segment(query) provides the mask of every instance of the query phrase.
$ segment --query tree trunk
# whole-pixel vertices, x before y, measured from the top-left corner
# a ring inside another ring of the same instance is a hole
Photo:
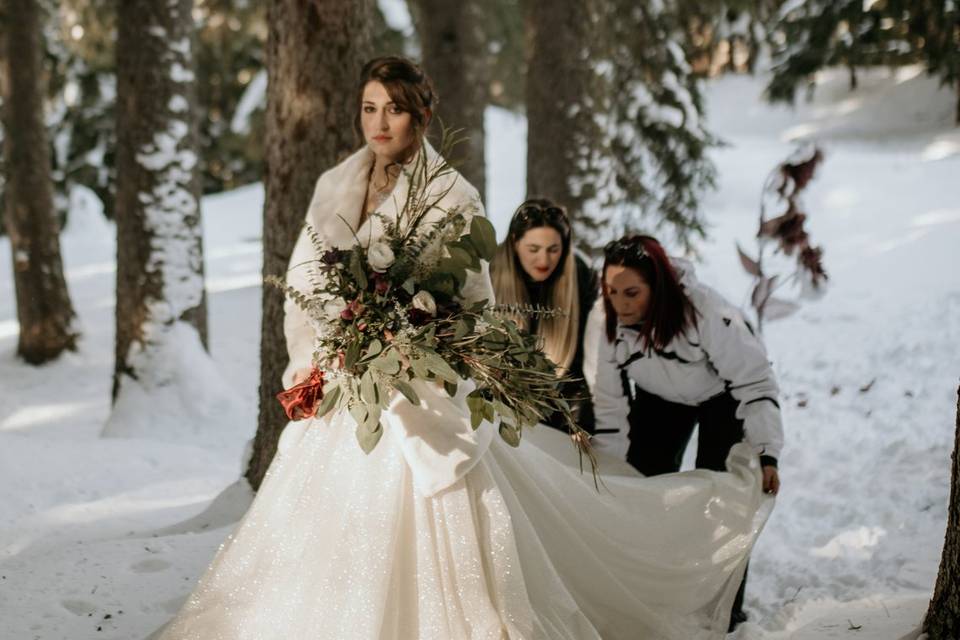
[[[462,174],[483,196],[485,192],[484,114],[488,97],[487,56],[482,26],[484,18],[476,0],[463,0],[456,2],[445,0],[415,0],[415,13],[422,46],[422,60],[439,96],[439,103],[435,114],[445,127],[464,130],[460,133],[468,139],[451,159]],[[435,142],[439,140],[440,128],[435,125],[431,139]]]
[[[938,576],[934,592],[923,626],[923,631],[928,634],[930,640],[947,640],[960,637],[960,390],[959,388],[954,449],[952,459],[951,491],[945,539]]]
[[[582,207],[586,200],[595,196],[597,185],[590,181],[594,154],[599,136],[593,114],[606,112],[607,107],[597,85],[590,54],[598,34],[594,33],[595,15],[591,2],[582,0],[532,0],[528,3],[527,24],[527,40],[530,44],[527,80],[527,197],[547,197],[567,206],[573,219],[576,237],[583,240],[585,232],[596,227],[597,221],[588,218]]]
[[[6,9],[8,19],[16,18],[16,28],[6,29],[4,108],[5,160],[7,171],[4,220],[11,244],[19,328],[18,355],[31,364],[39,364],[55,358],[66,349],[74,350],[78,334],[74,323],[75,317],[64,277],[59,244],[59,227],[54,208],[50,148],[44,121],[43,86],[44,81],[41,9],[37,0],[7,0]]]
[[[343,2],[339,0],[271,0],[268,9],[267,67],[269,76],[265,157],[266,167],[263,224],[263,275],[284,276],[318,176],[358,146],[353,133],[353,119],[357,110],[356,87],[360,69],[370,54],[370,27],[373,9],[370,0]],[[288,362],[283,326],[283,295],[277,288],[264,286],[262,296],[260,404],[258,428],[246,477],[254,488],[258,488],[275,453],[279,435],[287,420],[275,396],[281,389],[281,376]]]
[[[957,126],[960,126],[960,74],[957,77],[957,116],[954,122]]]
[[[117,253],[116,345],[113,396],[117,402],[127,384],[136,384],[149,394],[182,381],[171,359],[189,347],[183,340],[206,347],[207,325],[204,280],[195,114],[192,0],[121,0],[117,6],[117,143],[116,147],[117,189],[116,193]],[[200,340],[186,337],[194,330]]]

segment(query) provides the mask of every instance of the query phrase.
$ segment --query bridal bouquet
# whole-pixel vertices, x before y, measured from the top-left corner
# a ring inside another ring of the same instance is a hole
[[[372,451],[382,435],[381,414],[398,392],[414,405],[421,402],[411,382],[421,379],[441,386],[452,398],[463,380],[472,380],[477,386],[465,397],[474,430],[484,422],[499,423],[500,436],[513,447],[519,444],[522,431],[558,411],[565,416],[577,448],[595,464],[586,433],[573,420],[568,403],[562,396],[556,368],[539,347],[536,337],[520,330],[511,317],[518,313],[553,314],[556,310],[501,308],[484,300],[465,304],[460,295],[470,272],[481,272],[481,261],[493,258],[497,242],[492,224],[474,208],[446,209],[441,219],[427,222],[427,215],[449,191],[437,182],[453,170],[443,158],[453,145],[444,142],[436,159],[429,162],[422,152],[405,171],[410,187],[395,221],[382,218],[384,234],[366,247],[354,233],[356,243],[349,249],[328,248],[312,229],[307,229],[318,257],[311,262],[311,291],[302,292],[277,279],[271,279],[307,314],[314,329],[313,371],[310,379],[279,395],[291,420],[346,409],[357,422],[356,436],[364,452]]]

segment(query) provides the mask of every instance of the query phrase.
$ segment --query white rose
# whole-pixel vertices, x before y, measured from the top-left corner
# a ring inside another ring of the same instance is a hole
[[[433,297],[428,291],[422,290],[415,294],[412,300],[412,304],[414,308],[425,312],[432,316],[435,316],[437,311],[435,299]]]
[[[395,262],[395,256],[389,245],[383,242],[376,242],[369,247],[368,252],[368,262],[373,269],[378,272],[384,272]]]

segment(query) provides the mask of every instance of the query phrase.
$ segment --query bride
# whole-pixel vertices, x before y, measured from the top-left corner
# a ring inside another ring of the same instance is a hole
[[[425,382],[418,389],[421,405],[398,400],[384,414],[384,437],[368,456],[357,446],[354,421],[346,411],[288,425],[280,438],[278,452],[249,511],[225,542],[177,616],[159,634],[160,640],[468,640],[708,639],[724,637],[729,612],[748,554],[772,504],[761,495],[758,457],[744,444],[733,448],[726,473],[696,471],[644,479],[620,460],[599,457],[604,486],[598,493],[589,474],[581,474],[571,440],[562,432],[538,427],[526,433],[518,449],[506,445],[486,423],[474,432],[462,394],[452,398]],[[435,99],[428,79],[414,63],[390,56],[371,61],[362,69],[356,124],[367,145],[320,177],[306,219],[327,245],[350,247],[356,235],[366,244],[383,232],[381,219],[394,220],[409,185],[401,168],[417,154],[437,155],[423,137]],[[285,326],[291,363],[283,377],[286,387],[308,374],[314,333],[300,309],[288,304]],[[482,213],[478,193],[454,172],[446,177],[437,214],[456,205]],[[294,249],[288,283],[305,289],[313,247],[304,232]],[[471,274],[463,293],[468,301],[493,298],[485,264],[481,273]]]

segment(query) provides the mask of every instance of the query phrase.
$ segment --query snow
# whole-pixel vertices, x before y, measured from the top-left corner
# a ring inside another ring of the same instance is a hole
[[[752,619],[732,637],[736,640],[807,640],[845,637],[914,639],[934,585],[944,533],[960,354],[960,210],[955,201],[960,158],[960,131],[951,125],[954,94],[920,72],[863,72],[860,91],[850,95],[843,70],[821,74],[814,101],[793,110],[760,102],[764,78],[728,77],[706,85],[707,125],[729,144],[712,152],[719,168],[718,189],[704,204],[711,239],[699,244],[698,276],[738,303],[745,302],[751,282],[738,263],[734,242],[752,248],[761,188],[769,170],[793,151],[793,141],[817,141],[827,156],[803,198],[812,240],[823,247],[831,286],[821,299],[802,302],[799,312],[764,328],[769,351],[781,383],[787,443],[781,462],[783,492],[752,558],[746,605]],[[79,350],[43,367],[26,366],[14,357],[17,334],[9,241],[0,238],[0,584],[0,639],[142,639],[172,615],[252,497],[240,477],[256,423],[263,188],[255,185],[203,199],[205,259],[212,360],[194,360],[191,333],[182,331],[163,360],[175,382],[168,392],[195,396],[194,413],[168,413],[166,396],[135,399],[118,407],[115,419],[145,423],[136,438],[100,438],[109,415],[113,351],[114,231],[92,193],[80,188],[71,193],[71,223],[62,236],[64,268],[83,331]],[[524,198],[525,120],[493,107],[487,111],[488,213],[502,238],[514,208]],[[230,407],[210,399],[229,392]]]
[[[233,133],[244,135],[248,134],[250,129],[250,120],[253,113],[266,107],[268,79],[266,69],[261,69],[254,76],[241,97],[231,121],[230,128]]]

